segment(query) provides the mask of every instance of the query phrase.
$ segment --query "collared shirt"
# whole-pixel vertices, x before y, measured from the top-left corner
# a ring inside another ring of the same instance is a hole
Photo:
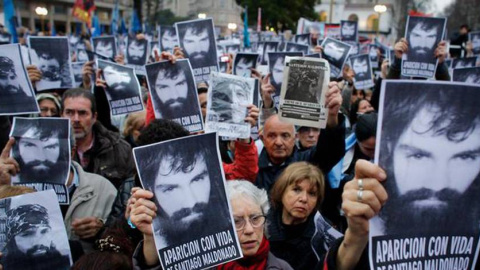
[[[75,188],[79,186],[79,176],[76,169],[72,164],[71,167],[71,171],[73,171],[73,179],[72,183],[68,186],[67,186],[69,193],[73,193],[72,192]]]
[[[77,150],[78,157],[81,165],[84,168],[86,168],[88,165],[90,161],[90,158],[88,157],[84,157],[84,153],[91,149],[93,147],[95,140],[95,136],[93,136],[91,143],[85,151]]]

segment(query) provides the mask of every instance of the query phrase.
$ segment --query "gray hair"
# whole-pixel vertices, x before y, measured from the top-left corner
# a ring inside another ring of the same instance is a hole
[[[252,200],[256,204],[260,207],[264,215],[268,213],[270,206],[268,198],[267,193],[264,189],[260,189],[258,188],[250,182],[246,180],[240,180],[231,180],[227,181],[227,194],[230,199],[234,198],[241,195],[245,196]]]

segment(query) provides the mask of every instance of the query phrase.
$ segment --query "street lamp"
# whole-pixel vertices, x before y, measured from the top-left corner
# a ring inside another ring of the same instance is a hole
[[[381,14],[387,11],[387,9],[386,5],[378,4],[374,6],[374,11],[378,13],[377,31],[376,35],[378,38],[380,26],[380,22]]]
[[[44,21],[45,17],[48,13],[48,12],[47,8],[43,7],[36,7],[35,11],[37,15],[41,17],[41,23],[42,33],[44,33]]]
[[[204,13],[199,13],[198,16],[199,19],[205,19],[206,18],[206,14]]]
[[[237,29],[237,24],[235,23],[228,23],[228,26],[227,26],[229,30],[234,31]]]

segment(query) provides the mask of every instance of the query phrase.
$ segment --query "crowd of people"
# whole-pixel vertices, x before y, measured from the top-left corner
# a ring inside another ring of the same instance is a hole
[[[261,73],[256,69],[241,70],[241,62],[235,71],[259,79],[261,102],[247,106],[247,116],[242,120],[252,126],[260,125],[258,141],[251,138],[222,142],[220,149],[228,199],[231,206],[234,227],[244,258],[218,265],[216,269],[368,269],[369,223],[389,200],[399,194],[387,194],[385,183],[391,181],[392,171],[387,171],[372,163],[375,153],[379,102],[383,79],[400,79],[402,58],[415,45],[403,38],[393,45],[394,54],[393,63],[378,51],[378,75],[372,89],[356,89],[354,84],[355,70],[346,63],[339,77],[332,77],[325,92],[325,105],[328,109],[326,129],[294,125],[282,120],[277,113],[273,96],[281,90],[271,83],[275,75]],[[180,124],[158,117],[191,110],[192,106],[172,94],[171,100],[163,100],[149,94],[147,79],[139,75],[145,110],[122,116],[111,116],[105,89],[110,86],[103,79],[108,76],[108,70],[95,69],[93,60],[83,64],[81,87],[38,92],[36,97],[41,113],[29,117],[57,117],[71,119],[70,144],[72,159],[67,186],[71,202],[61,207],[73,260],[72,269],[162,269],[152,229],[155,218],[159,215],[165,230],[176,230],[179,237],[163,239],[167,244],[188,239],[198,226],[218,226],[216,218],[222,214],[214,211],[215,201],[210,200],[210,186],[208,155],[216,155],[217,150],[195,145],[185,145],[162,153],[162,160],[145,159],[145,166],[154,166],[152,173],[141,177],[160,178],[164,183],[151,187],[142,187],[132,151],[134,147],[144,146],[193,135]],[[35,191],[29,188],[10,185],[12,177],[22,174],[29,160],[15,160],[10,153],[20,142],[8,137],[12,122],[10,116],[0,116],[0,199]],[[203,33],[187,29],[183,47],[168,47],[165,42],[163,52],[153,51],[150,62],[167,61],[174,65],[183,59],[190,59],[193,65],[214,51],[214,47],[199,52]],[[182,94],[189,87],[180,67],[174,75],[160,69],[152,86]],[[10,253],[26,260],[45,254],[30,253],[19,249],[19,235],[23,233],[22,229],[7,234],[6,255],[0,258],[3,269],[11,269]],[[451,80],[445,60],[449,55],[445,40],[434,44],[434,55],[424,57],[438,59],[435,75],[436,80]],[[208,81],[197,82],[196,88],[203,118],[206,119]],[[26,69],[33,87],[46,73],[41,67],[30,65]],[[119,64],[125,65],[125,55],[120,51],[107,56]],[[3,74],[3,68],[0,74],[0,91],[6,90],[10,74]],[[141,46],[145,41],[145,35],[138,33],[132,46]],[[473,160],[479,157],[478,147],[464,155]],[[195,221],[195,213],[210,208],[210,213]],[[53,157],[37,155],[31,158],[41,163]],[[480,136],[475,124],[466,136]],[[323,53],[323,46],[311,46],[311,52]],[[159,99],[156,104],[164,104],[156,112],[151,99]],[[411,118],[419,116],[423,104],[419,104]],[[188,163],[189,157],[195,157],[205,162]],[[174,189],[181,189],[191,195],[176,194]],[[475,114],[467,121],[478,121],[480,114]],[[87,48],[92,49],[88,39],[82,39]],[[81,56],[73,52],[72,62]],[[8,61],[0,59],[0,65],[9,65]],[[166,173],[161,173],[165,166],[171,169]],[[163,204],[176,211],[162,209]],[[478,169],[474,174],[472,178],[479,178]],[[20,37],[20,43],[25,46],[25,40]],[[232,73],[233,67],[229,66],[227,72]],[[183,180],[174,182],[168,178]]]

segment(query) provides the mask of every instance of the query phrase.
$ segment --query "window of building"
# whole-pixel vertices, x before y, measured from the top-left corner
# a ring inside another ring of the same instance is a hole
[[[371,14],[367,19],[367,30],[372,31],[377,31],[379,26],[378,23],[379,23],[378,16],[377,14]]]
[[[328,18],[328,13],[325,11],[321,11],[319,14],[319,21],[322,22],[326,22]]]

